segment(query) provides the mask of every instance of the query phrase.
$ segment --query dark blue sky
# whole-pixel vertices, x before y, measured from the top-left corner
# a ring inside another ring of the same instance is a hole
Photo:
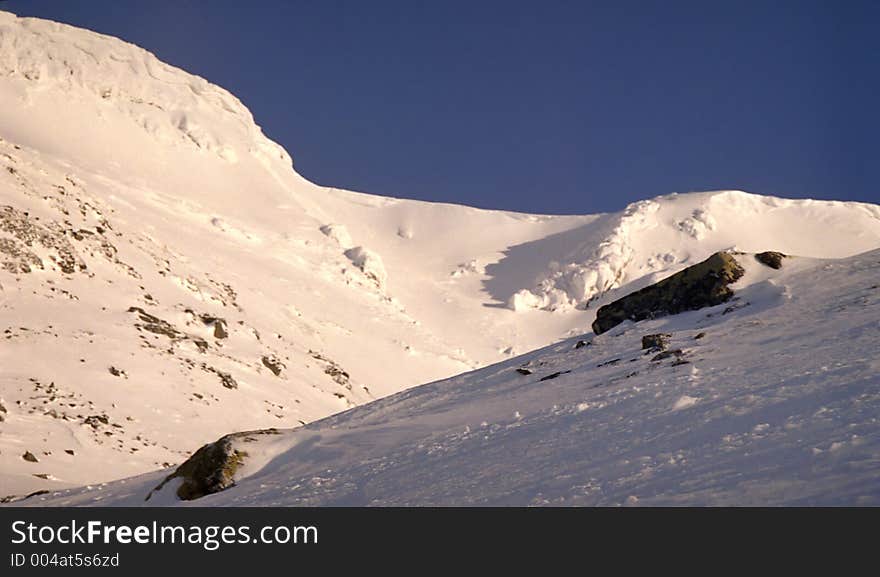
[[[268,135],[288,148],[300,173],[321,184],[389,195],[533,212],[576,213],[618,210],[630,201],[676,191],[735,188],[783,196],[880,202],[880,113],[880,1],[649,1],[370,1],[90,0],[86,1],[8,0],[0,6],[15,13],[59,20],[120,37],[154,52],[159,58],[222,85],[243,100]]]

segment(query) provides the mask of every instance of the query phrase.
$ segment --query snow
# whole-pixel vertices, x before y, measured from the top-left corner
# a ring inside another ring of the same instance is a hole
[[[843,257],[876,247],[877,240],[873,233],[880,213],[877,205],[781,199],[733,191],[669,195],[631,204],[622,213],[610,216],[595,228],[602,232],[596,237],[583,236],[587,239],[558,261],[550,262],[546,270],[537,276],[534,287],[521,290],[509,304],[515,310],[531,307],[552,310],[583,307],[612,290],[642,279],[656,280],[668,276],[718,250],[735,249],[750,252],[772,250],[790,254],[819,257]]]
[[[672,194],[631,204],[619,213],[568,216],[534,215],[383,197],[315,185],[296,173],[287,152],[264,136],[248,109],[226,89],[166,64],[131,43],[69,26],[0,12],[0,328],[0,467],[0,496],[99,483],[137,474],[159,479],[200,446],[232,431],[313,424],[265,451],[272,456],[329,446],[343,457],[359,447],[379,463],[414,463],[426,451],[452,459],[460,448],[491,456],[529,454],[531,445],[571,452],[542,438],[590,431],[609,446],[587,443],[599,455],[622,443],[611,435],[643,410],[674,425],[754,385],[747,374],[728,391],[719,385],[714,371],[751,366],[736,355],[754,352],[738,345],[731,352],[717,351],[701,340],[680,347],[705,351],[710,362],[678,366],[661,383],[630,381],[640,392],[601,387],[587,395],[579,386],[585,370],[629,351],[633,325],[626,323],[576,352],[590,363],[581,366],[570,359],[571,338],[582,340],[599,306],[703,259],[718,249],[791,253],[780,273],[749,260],[734,313],[704,319],[697,314],[647,325],[694,322],[707,331],[738,319],[802,308],[820,289],[784,279],[850,270],[836,260],[880,247],[880,206],[862,203],[780,199],[737,191]],[[539,497],[522,477],[488,480],[466,460],[461,473],[487,483],[484,494],[428,466],[399,497],[364,489],[364,502],[579,502],[552,479],[566,467],[550,461]],[[834,437],[804,436],[821,455],[869,455],[876,438],[867,424],[860,430],[834,430]],[[254,504],[321,502],[305,479],[288,495],[279,476],[266,481],[280,493],[255,497]],[[840,377],[835,367],[862,354],[842,349],[822,364],[843,384],[880,369],[873,360]],[[848,315],[844,336],[867,347],[875,326]],[[291,470],[273,458],[250,475],[326,475],[324,470]],[[528,359],[536,379],[556,371],[573,370],[538,386],[507,374]],[[652,502],[649,490],[603,497],[602,503]],[[320,419],[362,405],[346,414],[352,432],[324,427]],[[430,471],[447,484],[446,495],[414,488]],[[804,417],[793,430],[765,418],[765,437],[813,428]],[[766,333],[760,340],[807,338],[772,325],[754,325]],[[831,414],[846,414],[839,398],[815,392]],[[322,490],[346,503],[357,501],[323,480]],[[362,424],[387,414],[400,429]],[[573,414],[605,424],[604,430],[574,424]],[[345,460],[327,466],[349,466],[345,483],[363,482]],[[595,482],[581,477],[584,492],[596,496]],[[424,407],[406,405],[410,394],[423,397]],[[626,372],[623,361],[597,370]],[[787,349],[778,355],[801,355],[809,366],[812,356]],[[635,474],[611,463],[608,474]],[[118,493],[100,494],[101,502],[117,502]],[[737,447],[745,430],[727,433]],[[20,458],[26,450],[38,457],[37,464]],[[124,485],[135,496],[141,480]],[[628,394],[639,403],[624,410]],[[815,323],[837,318],[829,312]],[[410,387],[453,377],[418,389]]]
[[[811,260],[807,265],[774,272],[774,280],[798,297],[762,309],[742,308],[722,315],[725,305],[620,327],[593,339],[590,347],[574,348],[575,338],[485,368],[406,391],[270,438],[254,465],[230,489],[190,503],[173,501],[176,505],[220,506],[387,505],[880,505],[880,384],[876,354],[880,322],[880,249],[842,260]],[[161,476],[154,473],[91,490],[69,490],[24,501],[34,505],[86,505],[98,498],[103,505],[138,505]],[[641,335],[658,332],[672,333],[671,347],[684,349],[688,365],[654,360],[641,349]],[[521,375],[514,370],[525,365],[536,369],[533,375]],[[572,371],[550,381],[539,378],[559,371]],[[745,299],[750,287],[742,288],[739,299]]]
[[[387,279],[387,274],[384,265],[380,256],[374,252],[361,246],[357,246],[345,251],[345,256],[349,258],[354,265],[363,272],[366,277],[375,283],[380,290],[384,290]]]
[[[347,250],[352,247],[353,242],[345,226],[338,224],[328,224],[320,227],[321,232],[333,240],[342,248]]]
[[[699,401],[699,397],[694,397],[687,395],[682,395],[673,405],[672,410],[679,410],[684,409],[695,405]]]

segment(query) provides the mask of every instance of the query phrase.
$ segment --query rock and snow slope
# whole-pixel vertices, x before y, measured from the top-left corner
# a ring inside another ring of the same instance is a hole
[[[633,204],[620,213],[578,216],[530,215],[381,197],[315,186],[297,174],[287,153],[264,136],[246,108],[229,92],[161,62],[146,51],[113,38],[59,24],[0,13],[0,405],[0,496],[108,480],[178,463],[198,447],[229,431],[296,426],[428,381],[484,366],[588,330],[598,306],[724,249],[771,250],[812,257],[845,257],[880,246],[880,207],[867,204],[785,200],[732,191],[671,195]]]
[[[291,431],[245,438],[236,447],[247,455],[236,474],[237,485],[194,501],[177,501],[178,478],[144,500],[169,472],[158,472],[97,487],[34,497],[22,503],[37,505],[142,505],[195,504],[199,506],[397,505],[880,505],[880,361],[876,353],[880,339],[880,249],[842,260],[788,259],[780,272],[758,265],[749,254],[737,256],[747,273],[735,286],[738,301],[652,321],[625,323],[599,336],[568,340],[480,370],[416,388]],[[668,350],[642,350],[642,335],[669,332]]]

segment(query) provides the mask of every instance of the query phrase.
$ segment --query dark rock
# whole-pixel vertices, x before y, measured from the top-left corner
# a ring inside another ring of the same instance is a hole
[[[25,500],[29,498],[46,494],[50,493],[50,491],[45,489],[41,489],[43,490],[38,490],[28,494],[21,500]]]
[[[123,376],[125,375],[125,371],[117,368],[113,366],[112,366],[108,369],[111,375],[118,377]]]
[[[580,340],[578,340],[574,348],[579,349],[586,346],[590,346],[592,344],[590,341]]]
[[[204,353],[208,350],[209,346],[208,342],[198,337],[192,337],[191,340],[196,345],[197,349],[200,353]]]
[[[616,358],[611,360],[601,363],[597,365],[597,369],[604,366],[615,365],[621,361],[621,358]]]
[[[567,370],[563,371],[555,372],[539,379],[539,383],[541,381],[545,381],[554,379],[564,374],[567,374],[571,372],[571,370]]]
[[[152,333],[166,336],[172,339],[179,339],[185,336],[172,325],[166,321],[148,313],[141,308],[133,306],[129,308],[127,312],[132,313],[137,313],[142,323],[135,325]]]
[[[725,308],[722,312],[722,316],[732,313],[739,309],[743,308],[750,305],[749,301],[744,303],[739,303],[731,305]]]
[[[782,267],[782,260],[788,256],[785,254],[773,251],[767,251],[755,254],[755,259],[759,262],[769,267],[777,270]]]
[[[247,452],[235,448],[234,441],[253,442],[257,435],[280,434],[275,428],[266,430],[242,432],[224,436],[217,441],[203,446],[149,493],[145,500],[149,500],[153,493],[160,490],[171,480],[179,477],[183,480],[175,493],[182,500],[192,500],[227,489],[235,484],[235,474],[244,462]]]
[[[642,349],[650,349],[663,350],[667,347],[672,335],[668,333],[658,333],[656,334],[643,335],[642,340]]]
[[[263,356],[261,360],[262,360],[263,365],[270,369],[275,376],[280,376],[285,366],[278,358],[273,355],[269,356]]]
[[[229,335],[227,327],[227,323],[225,319],[202,314],[200,318],[205,325],[213,325],[214,333],[214,338],[219,339],[223,339],[228,338]]]
[[[684,354],[682,350],[678,349],[663,351],[651,358],[652,362],[658,361],[675,356],[677,358],[681,358]]]
[[[67,238],[65,228],[55,221],[45,225],[35,222],[38,218],[30,216],[29,212],[19,210],[11,206],[0,206],[0,232],[6,233],[0,241],[0,268],[15,274],[31,272],[34,268],[45,269],[46,263],[35,254],[31,249],[41,246],[48,255],[48,260],[55,264],[63,273],[72,274],[78,270],[84,271],[87,267]]]
[[[220,379],[222,385],[227,388],[232,389],[237,389],[238,387],[237,381],[233,378],[231,374],[220,370],[208,365],[205,363],[201,363],[200,366],[203,371],[217,375]]]
[[[73,456],[75,455],[75,451],[70,449],[66,449],[68,450],[65,450],[65,454],[66,453],[70,455]]]
[[[351,390],[352,386],[350,382],[350,375],[340,366],[334,361],[317,352],[310,350],[309,353],[313,358],[326,364],[324,371],[324,373],[331,377],[335,382]]]
[[[350,376],[347,372],[337,365],[333,364],[325,368],[324,372],[332,378],[336,383],[343,385],[349,385]]]
[[[231,389],[237,389],[238,387],[237,381],[228,373],[221,371],[216,371],[216,373],[219,377],[222,385],[226,388]]]
[[[217,339],[226,339],[229,335],[228,331],[226,327],[226,323],[223,319],[218,319],[214,324],[214,337]]]
[[[39,462],[36,456],[29,451],[27,451],[22,455],[22,459],[29,462],[35,463]]]
[[[529,368],[521,367],[516,369],[516,373],[517,372],[522,375],[528,375],[532,374],[532,372]]]
[[[604,333],[625,320],[639,321],[717,305],[727,301],[733,296],[733,291],[728,286],[743,276],[744,270],[730,253],[718,252],[702,262],[691,266],[665,279],[599,308],[596,319],[591,326],[596,334]]]
[[[701,332],[699,333],[693,337],[695,341],[701,339],[706,336],[706,334],[705,332]]]
[[[101,425],[105,425],[109,424],[109,417],[106,415],[93,415],[84,419],[83,423],[91,426],[96,429]]]

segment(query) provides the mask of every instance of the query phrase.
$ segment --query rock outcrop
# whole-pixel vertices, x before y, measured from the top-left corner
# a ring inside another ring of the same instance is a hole
[[[759,262],[769,267],[777,270],[782,267],[782,260],[788,256],[785,254],[773,251],[767,251],[755,254],[755,259]]]
[[[145,500],[149,500],[154,493],[160,491],[166,484],[174,479],[181,478],[182,482],[177,489],[176,496],[182,500],[192,500],[227,489],[235,484],[235,474],[243,464],[248,453],[240,448],[241,444],[255,441],[258,435],[279,434],[277,428],[253,431],[241,432],[226,435],[215,442],[205,445],[198,450],[148,494]]]
[[[733,291],[728,286],[743,276],[744,271],[732,254],[725,252],[717,252],[704,261],[689,267],[665,279],[599,308],[596,319],[591,326],[597,335],[607,331],[626,320],[639,321],[717,305],[727,301],[733,296]]]
[[[264,355],[261,359],[263,365],[267,367],[275,376],[280,376],[282,372],[286,367],[275,355],[270,355],[266,356]]]

